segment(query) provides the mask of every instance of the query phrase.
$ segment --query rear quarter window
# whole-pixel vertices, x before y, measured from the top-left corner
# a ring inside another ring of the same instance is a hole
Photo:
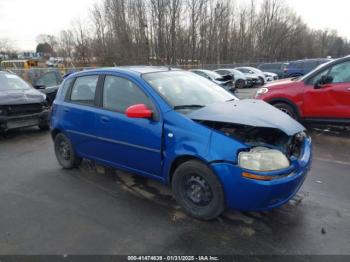
[[[92,106],[95,104],[95,97],[97,84],[99,76],[97,75],[91,75],[93,76],[88,76],[78,77],[75,82],[72,88],[70,99],[71,102],[85,105]]]
[[[59,90],[59,94],[56,96],[60,97],[63,97],[64,99],[67,98],[68,91],[70,87],[71,87],[74,82],[75,78],[71,78],[64,80],[64,81],[61,86]]]

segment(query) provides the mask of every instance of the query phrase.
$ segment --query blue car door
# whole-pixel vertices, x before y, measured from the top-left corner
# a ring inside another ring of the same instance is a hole
[[[63,114],[62,119],[63,119],[62,124],[64,130],[69,137],[78,153],[84,157],[94,157],[94,148],[97,144],[95,129],[95,117],[97,90],[99,75],[89,75],[85,76],[77,77],[66,98],[64,103],[62,103],[61,114]]]
[[[106,75],[103,86],[101,84],[100,99],[100,108],[97,112],[96,117],[96,129],[98,133],[99,141],[99,145],[95,149],[98,156],[101,160],[117,166],[142,173],[149,176],[160,176],[162,163],[161,149],[162,145],[162,125],[159,112],[149,96],[144,91],[140,86],[130,79],[119,76],[111,75]],[[142,119],[128,118],[125,114],[126,109],[131,106],[138,104],[144,104],[154,112],[154,116],[152,120],[148,119]]]

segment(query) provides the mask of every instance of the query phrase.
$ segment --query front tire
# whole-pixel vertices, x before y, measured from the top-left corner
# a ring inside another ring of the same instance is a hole
[[[56,157],[60,165],[65,169],[70,169],[77,168],[80,164],[82,160],[81,158],[76,155],[74,148],[72,144],[68,138],[62,133],[58,133],[60,134],[57,134],[54,140],[55,150]]]
[[[275,107],[288,115],[292,118],[298,121],[298,116],[296,112],[293,107],[285,103],[278,103],[274,104]]]
[[[236,84],[236,88],[239,89],[243,89],[245,86],[245,81],[241,79],[240,79],[238,80],[237,80]]]
[[[188,161],[177,168],[173,176],[172,185],[173,194],[176,200],[186,213],[195,218],[203,220],[211,220],[221,215],[225,208],[224,193],[223,188],[218,178],[208,166],[198,161]]]
[[[259,77],[260,81],[260,85],[262,86],[265,85],[265,80],[261,77]]]

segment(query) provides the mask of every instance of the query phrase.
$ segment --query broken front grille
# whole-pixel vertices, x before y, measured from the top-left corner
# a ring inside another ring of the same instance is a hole
[[[44,105],[39,103],[34,103],[36,104],[27,104],[17,105],[1,106],[1,110],[3,111],[3,115],[9,116],[9,117],[13,116],[17,116],[34,114],[39,113],[43,111]]]

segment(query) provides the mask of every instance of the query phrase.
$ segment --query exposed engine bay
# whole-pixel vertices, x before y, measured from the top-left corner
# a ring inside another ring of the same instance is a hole
[[[265,147],[273,149],[277,149],[287,156],[290,160],[292,159],[299,158],[302,152],[303,144],[304,140],[306,137],[306,133],[304,132],[299,133],[293,136],[289,136],[282,131],[274,128],[258,127],[228,123],[217,122],[207,121],[197,121],[200,123],[212,129],[216,130],[245,144],[252,148],[257,147]]]

